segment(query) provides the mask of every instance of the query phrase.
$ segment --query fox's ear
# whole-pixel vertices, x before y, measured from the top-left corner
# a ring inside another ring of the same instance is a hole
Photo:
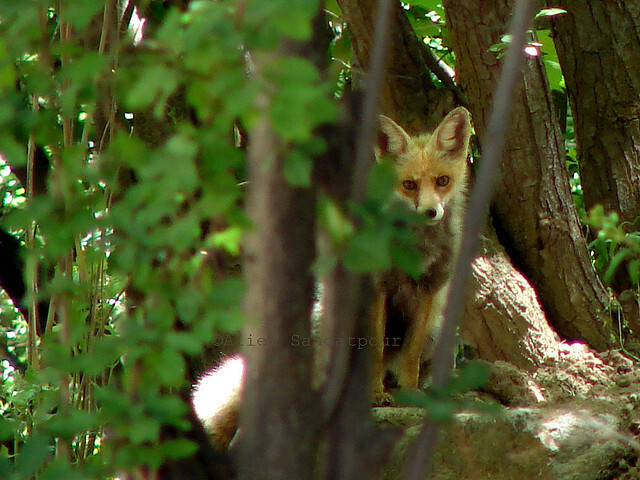
[[[463,107],[457,107],[446,116],[437,128],[433,135],[436,142],[436,148],[443,153],[453,156],[464,155],[466,156],[468,149],[471,132],[470,113]]]
[[[391,156],[396,157],[407,151],[409,145],[410,139],[409,135],[396,123],[388,117],[381,115],[379,117],[379,128],[377,136],[376,151],[376,157],[380,159],[385,156]]]

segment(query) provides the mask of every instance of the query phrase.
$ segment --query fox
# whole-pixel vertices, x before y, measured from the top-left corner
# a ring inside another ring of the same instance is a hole
[[[418,388],[420,366],[424,347],[437,333],[437,323],[442,310],[460,240],[462,216],[465,207],[468,177],[467,154],[471,131],[470,114],[464,107],[457,107],[446,116],[433,133],[413,137],[389,117],[380,115],[375,152],[378,162],[389,158],[394,162],[396,177],[395,199],[424,216],[424,224],[419,227],[420,249],[422,256],[421,275],[416,279],[397,269],[381,273],[375,279],[375,291],[372,312],[374,334],[377,339],[374,364],[374,404],[392,404],[392,397],[386,393],[384,380],[387,370],[395,374],[399,386],[406,388]],[[244,357],[237,355],[226,358],[216,367],[201,377],[192,390],[192,407],[208,433],[214,448],[222,452],[232,447],[237,436],[238,417],[242,396],[246,362]],[[403,339],[400,343],[384,341],[385,336]]]
[[[373,378],[374,404],[393,403],[392,397],[384,391],[387,372],[392,374],[399,388],[414,389],[419,388],[420,368],[425,351],[437,339],[440,321],[453,271],[462,232],[462,220],[466,205],[469,178],[468,153],[471,131],[470,113],[463,107],[457,107],[446,116],[432,133],[412,137],[391,118],[380,114],[375,154],[378,161],[393,160],[396,179],[394,198],[424,217],[424,222],[416,228],[422,262],[419,276],[415,279],[397,268],[378,274],[374,281],[373,317],[373,333],[377,341],[374,355]],[[384,342],[385,338],[392,338],[402,341]]]

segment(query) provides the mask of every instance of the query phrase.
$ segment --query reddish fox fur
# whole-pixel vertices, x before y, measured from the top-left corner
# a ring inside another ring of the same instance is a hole
[[[374,372],[376,400],[387,401],[383,382],[387,369],[394,372],[400,387],[418,388],[419,372],[423,351],[429,339],[435,339],[461,235],[461,220],[465,205],[468,176],[467,158],[471,129],[469,112],[464,107],[458,107],[449,113],[432,134],[412,137],[390,118],[381,115],[376,152],[378,159],[390,158],[394,161],[397,178],[396,196],[410,208],[425,216],[424,225],[419,228],[420,248],[423,260],[420,277],[414,278],[395,268],[378,276],[376,284],[376,293],[373,309],[374,332],[379,339],[400,336],[403,340],[399,349],[383,348],[384,341],[378,342]]]

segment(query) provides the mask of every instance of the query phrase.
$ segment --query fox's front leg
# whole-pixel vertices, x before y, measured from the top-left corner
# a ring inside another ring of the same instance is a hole
[[[384,355],[384,342],[386,319],[386,293],[377,289],[375,295],[372,316],[373,324],[372,335],[377,341],[376,345],[372,345],[374,357],[372,369],[373,403],[376,405],[392,404],[392,399],[390,395],[384,391],[384,378],[385,374]]]
[[[427,338],[431,334],[436,333],[437,326],[443,305],[443,300],[446,296],[446,288],[443,288],[434,293],[421,292],[420,295],[419,307],[416,311],[403,345],[398,375],[398,380],[401,387],[410,388],[419,388],[419,383],[420,367],[423,352]]]

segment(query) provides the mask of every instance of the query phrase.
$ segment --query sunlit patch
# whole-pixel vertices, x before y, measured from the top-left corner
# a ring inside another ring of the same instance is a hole
[[[535,45],[527,45],[524,49],[524,51],[527,55],[531,57],[535,57],[539,56],[540,52],[538,47]]]
[[[147,19],[139,17],[137,8],[134,8],[134,11],[130,21],[129,26],[130,31],[133,35],[133,44],[137,46],[142,40],[144,36],[144,27]]]

